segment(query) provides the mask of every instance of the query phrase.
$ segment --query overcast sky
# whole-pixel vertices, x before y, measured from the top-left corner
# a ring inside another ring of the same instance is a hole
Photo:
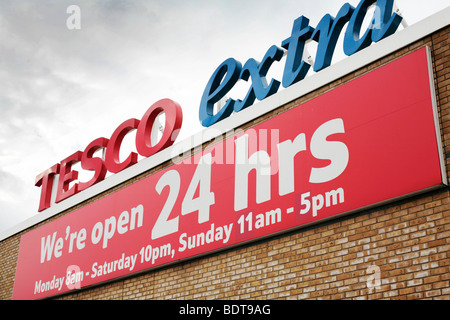
[[[283,40],[290,36],[293,21],[302,15],[309,17],[311,26],[315,27],[325,13],[335,15],[346,1],[336,0],[193,0],[177,1],[173,0],[127,1],[0,0],[0,232],[36,214],[39,202],[40,188],[34,186],[36,175],[79,150],[83,150],[94,139],[100,137],[109,138],[116,127],[125,120],[132,118],[140,119],[150,105],[163,98],[169,98],[178,102],[183,110],[183,125],[178,141],[202,130],[198,117],[198,107],[204,88],[214,70],[227,58],[232,57],[244,63],[249,58],[261,59],[269,47],[274,44],[280,47]],[[397,4],[409,25],[447,7],[449,0],[397,0]],[[67,20],[74,16],[66,10],[71,5],[77,5],[81,11],[80,29],[68,29]],[[348,1],[355,7],[360,0]]]

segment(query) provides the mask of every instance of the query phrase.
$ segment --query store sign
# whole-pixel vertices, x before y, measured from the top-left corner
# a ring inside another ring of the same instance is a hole
[[[335,18],[326,13],[315,28],[310,27],[308,17],[302,16],[294,21],[291,35],[281,43],[282,47],[287,50],[286,60],[281,85],[286,88],[304,79],[310,69],[311,65],[302,59],[306,42],[310,40],[317,42],[317,50],[313,69],[317,72],[330,66],[338,39],[344,26],[346,26],[343,43],[343,52],[349,56],[370,46],[372,42],[377,42],[395,33],[403,18],[396,13],[393,13],[394,0],[362,0],[356,8],[347,3],[343,5]],[[199,110],[199,119],[203,126],[208,127],[230,116],[232,112],[238,112],[252,105],[256,99],[262,100],[276,93],[280,85],[279,80],[273,79],[267,84],[266,76],[273,63],[281,60],[284,50],[274,45],[268,49],[261,62],[251,58],[243,65],[233,58],[226,59],[214,72],[207,84],[202,97]],[[251,77],[251,85],[248,92],[243,100],[228,98],[224,106],[214,115],[214,105],[224,98],[239,80],[248,81]],[[375,10],[366,31],[362,32],[362,26],[369,9],[375,3]]]
[[[38,299],[89,286],[309,225],[439,187],[446,182],[441,153],[431,68],[427,47],[423,48],[349,82],[322,95],[213,145],[160,171],[25,234],[21,238],[13,295],[13,299]]]

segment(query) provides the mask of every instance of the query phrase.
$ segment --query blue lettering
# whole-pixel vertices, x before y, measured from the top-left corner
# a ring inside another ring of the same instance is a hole
[[[376,42],[394,33],[397,29],[402,19],[403,18],[395,13],[392,15],[393,4],[393,0],[362,0],[354,12],[347,27],[344,39],[344,53],[349,56],[369,46],[373,41]],[[360,37],[362,23],[367,13],[368,8],[377,1],[376,5],[374,15],[364,35]]]
[[[378,0],[376,10],[379,10],[378,16],[380,20],[375,22],[373,27],[372,36],[372,41],[377,42],[393,34],[397,29],[402,20],[402,17],[395,13],[392,14],[394,0]]]
[[[342,29],[349,20],[355,9],[350,4],[346,3],[341,8],[335,18],[328,14],[321,19],[311,37],[312,40],[318,42],[318,44],[314,66],[314,71],[319,71],[329,66],[330,66],[336,44]]]
[[[286,88],[304,79],[312,65],[302,60],[306,41],[311,40],[318,42],[314,68],[315,73],[330,66],[337,42],[343,28],[347,24],[344,36],[343,49],[344,53],[349,56],[395,33],[402,20],[401,16],[393,12],[394,0],[361,0],[356,9],[347,2],[342,6],[335,18],[328,13],[322,18],[315,29],[309,25],[308,17],[301,16],[294,21],[291,36],[282,42],[282,46],[287,52],[281,85]],[[273,78],[267,85],[266,74],[275,61],[280,61],[284,51],[273,44],[267,51],[261,63],[251,58],[242,66],[240,62],[232,58],[225,60],[215,71],[207,84],[200,103],[199,116],[202,125],[207,127],[230,116],[233,111],[238,112],[253,104],[256,99],[260,101],[277,92],[281,83]],[[225,106],[214,115],[214,104],[220,101],[233,87],[239,79],[247,81],[251,78],[251,85],[244,99],[234,100],[230,98],[226,101]],[[367,29],[361,37],[361,29],[368,10],[376,2],[375,11]]]

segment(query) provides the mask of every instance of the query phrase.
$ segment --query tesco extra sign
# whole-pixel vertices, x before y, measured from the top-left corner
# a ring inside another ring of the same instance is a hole
[[[78,151],[36,176],[35,186],[42,187],[38,212],[50,208],[53,191],[56,195],[55,203],[57,203],[103,180],[108,172],[117,173],[136,163],[138,155],[132,151],[123,162],[118,158],[122,141],[126,134],[136,129],[136,149],[141,156],[148,157],[172,145],[176,138],[182,123],[182,115],[181,106],[169,99],[163,99],[151,106],[141,120],[129,119],[119,125],[110,138],[99,138],[94,140],[82,151]],[[347,25],[344,37],[344,53],[351,55],[367,47],[373,42],[377,42],[393,34],[403,18],[393,11],[394,0],[362,0],[356,8],[347,3],[341,7],[336,17],[326,13],[315,28],[309,25],[309,19],[303,16],[295,20],[290,37],[281,42],[282,47],[288,51],[281,84],[286,88],[304,79],[311,65],[302,60],[305,43],[308,39],[318,43],[314,68],[316,72],[328,67],[331,63],[336,44],[343,27]],[[207,84],[200,102],[199,115],[201,124],[207,127],[230,116],[232,112],[238,112],[252,105],[256,99],[262,100],[278,91],[281,82],[273,79],[267,85],[266,74],[275,61],[281,61],[284,50],[273,44],[267,51],[261,62],[251,58],[243,65],[233,58],[226,59],[214,72]],[[214,115],[213,108],[233,87],[239,79],[247,81],[251,79],[251,85],[246,96],[243,100],[228,99],[222,109]],[[162,138],[155,146],[151,145],[151,132],[156,117],[161,111],[166,113],[166,121]],[[81,162],[82,169],[95,172],[93,176],[88,182],[78,182],[78,172],[72,169],[73,163]],[[368,12],[368,8],[375,3],[376,7],[368,29],[361,35],[362,24]],[[106,148],[105,158],[96,157],[93,153],[102,148]],[[56,192],[53,188],[54,175],[59,175]]]
[[[39,299],[90,286],[196,257],[321,222],[441,187],[447,183],[436,107],[430,48],[419,49],[244,130],[239,130],[221,141],[217,140],[178,162],[174,162],[116,191],[29,231],[21,236],[14,286],[13,299]]]

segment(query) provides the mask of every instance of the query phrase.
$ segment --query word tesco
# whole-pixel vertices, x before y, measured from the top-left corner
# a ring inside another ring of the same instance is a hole
[[[59,174],[55,202],[57,203],[101,181],[105,178],[107,171],[113,173],[117,173],[137,163],[138,156],[135,152],[131,152],[125,160],[121,161],[119,157],[121,145],[124,138],[130,131],[136,130],[136,149],[141,156],[148,157],[172,145],[178,135],[182,122],[182,111],[180,105],[169,99],[162,99],[153,104],[146,112],[141,120],[134,119],[128,119],[118,126],[109,139],[101,137],[94,140],[86,147],[84,151],[78,151],[68,157],[40,174],[36,178],[35,186],[41,187],[40,205],[37,211],[41,211],[50,207],[53,188],[53,183],[55,175]],[[151,134],[156,118],[161,112],[165,112],[165,124],[161,139],[156,144],[152,145]],[[78,172],[72,169],[73,164],[80,162],[82,170],[94,171],[93,177],[88,182],[77,182],[70,186],[70,183],[78,179]],[[94,156],[95,151],[104,148],[106,149],[104,158]]]
[[[341,7],[336,17],[326,14],[314,29],[309,24],[309,19],[303,15],[294,21],[291,36],[284,40],[281,45],[287,52],[286,60],[281,84],[286,88],[304,79],[311,66],[302,59],[306,41],[312,40],[317,42],[317,50],[313,70],[318,71],[330,66],[337,42],[344,25],[348,22],[343,41],[343,49],[345,54],[349,56],[393,34],[397,29],[402,20],[401,16],[392,12],[394,0],[362,0],[356,8],[347,3]],[[226,59],[215,71],[207,84],[202,97],[199,110],[199,118],[203,126],[207,127],[230,116],[233,111],[238,112],[248,107],[254,103],[255,99],[262,100],[277,92],[280,85],[279,81],[273,79],[267,85],[266,74],[275,61],[280,61],[284,54],[284,50],[273,44],[267,51],[261,62],[251,58],[243,65],[233,58]],[[238,80],[248,81],[250,77],[252,83],[246,95],[244,100],[228,98],[224,106],[214,115],[214,104],[220,101],[234,86]],[[374,14],[368,28],[362,36],[360,36],[362,25],[369,8],[376,2]]]

